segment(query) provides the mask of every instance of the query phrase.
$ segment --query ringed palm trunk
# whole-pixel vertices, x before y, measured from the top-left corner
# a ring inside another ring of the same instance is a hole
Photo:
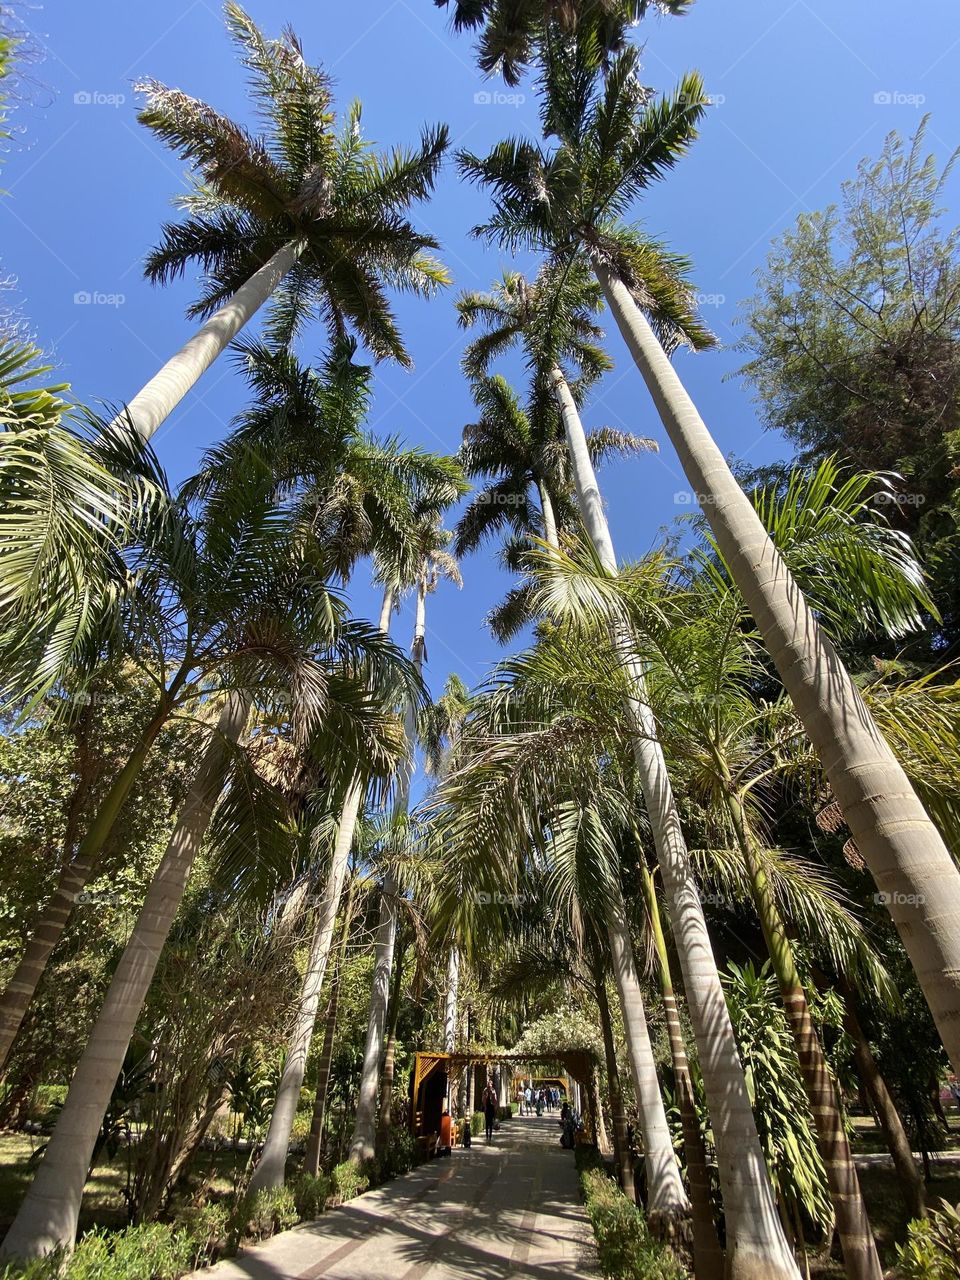
[[[115,421],[130,423],[144,441],[149,440],[173,410],[267,300],[300,258],[304,248],[303,241],[292,241],[280,249],[239,288],[233,295],[136,394]]]
[[[809,1101],[819,1150],[825,1168],[846,1270],[849,1280],[882,1280],[882,1272],[870,1224],[837,1101],[835,1084],[826,1063],[784,925],[739,796],[733,792],[729,775],[724,776],[726,804],[746,866],[755,904],[776,975],[798,1055],[801,1073]]]
[[[357,1110],[350,1148],[350,1159],[357,1164],[373,1159],[375,1155],[378,1096],[391,978],[396,947],[398,880],[392,871],[387,871],[382,888],[379,919],[374,952],[374,968]],[[395,813],[404,815],[408,810],[416,735],[416,714],[413,706],[408,704],[405,715],[405,731],[408,753],[399,773]],[[422,669],[425,635],[426,567],[424,564],[418,583],[412,658],[418,672]]]
[[[693,1027],[714,1136],[725,1217],[728,1280],[799,1280],[798,1266],[788,1245],[774,1203],[732,1025],[721,984],[653,713],[646,701],[645,677],[640,665],[630,664],[636,694],[625,710],[635,726],[634,753],[654,840]],[[581,516],[600,559],[609,573],[617,573],[616,558],[579,415],[562,371],[555,366],[551,377],[563,420]]]
[[[43,1158],[3,1244],[3,1256],[28,1259],[73,1246],[82,1195],[100,1129],[141,1009],[223,784],[229,744],[238,741],[247,722],[251,704],[247,694],[231,692],[218,721],[217,733],[205,750],[175,828],[148,891],[142,909],[113,976],[101,1010],[72,1079],[67,1097]]]
[[[746,495],[741,490],[659,342],[623,281],[595,258],[594,269],[619,328],[642,375],[722,553],[819,758],[850,831],[873,876],[899,932],[954,1068],[960,1072],[960,870],[858,693],[840,657],[824,635]]]
[[[351,881],[345,909],[336,967],[326,1013],[324,1038],[318,1065],[316,1089],[310,1134],[307,1139],[304,1162],[305,1173],[315,1176],[319,1173],[327,1098],[332,1061],[334,1036],[336,1028],[342,975],[354,914],[357,885],[357,879],[355,873]]]
[[[335,925],[364,789],[361,779],[355,778],[350,785],[342,806],[336,839],[322,899],[315,921],[300,997],[287,1045],[287,1052],[262,1154],[251,1180],[251,1192],[280,1187],[284,1182],[288,1146],[297,1109],[332,944]]]
[[[654,1234],[672,1240],[682,1234],[690,1208],[675,1156],[656,1069],[623,901],[618,886],[612,889],[606,905],[606,923],[614,976],[623,1015],[625,1036],[642,1130],[647,1187],[647,1216]]]
[[[669,960],[652,873],[645,864],[641,864],[645,900],[653,939],[682,1125],[684,1149],[692,1207],[693,1252],[697,1280],[722,1280],[724,1272],[724,1254],[718,1237],[711,1204],[710,1183],[706,1152],[695,1101],[693,1086],[670,970]]]
[[[74,857],[63,865],[54,894],[44,909],[14,973],[0,997],[0,1073],[6,1064],[10,1051],[41,980],[50,956],[65,931],[79,896],[95,871],[101,853],[124,803],[139,775],[150,749],[169,716],[165,705],[157,713],[148,725],[112,784],[77,848]]]
[[[611,1017],[605,981],[601,970],[595,974],[594,983],[604,1050],[613,1134],[615,1156],[620,1184],[626,1196],[632,1201],[636,1201],[636,1192],[633,1162],[616,1058],[616,1050]]]

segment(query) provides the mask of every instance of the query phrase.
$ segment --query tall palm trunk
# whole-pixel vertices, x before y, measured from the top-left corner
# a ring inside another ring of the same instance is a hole
[[[538,482],[538,487],[544,530],[544,540],[550,547],[558,547],[558,536],[555,513],[548,489],[544,482]]]
[[[879,1068],[854,1008],[852,991],[841,986],[845,1005],[844,1026],[853,1043],[854,1060],[859,1080],[865,1088],[890,1152],[908,1214],[912,1218],[926,1217],[925,1186],[913,1156],[909,1140],[897,1108]]]
[[[392,1120],[392,1108],[395,1073],[397,1033],[402,992],[402,981],[405,943],[398,939],[396,961],[394,965],[393,981],[388,1010],[387,1040],[380,1086],[380,1106],[376,1142],[377,1153],[383,1154],[387,1146]]]
[[[296,1113],[333,937],[335,924],[364,789],[358,777],[351,784],[342,807],[337,836],[320,908],[317,917],[299,1001],[287,1046],[287,1053],[262,1155],[249,1185],[252,1192],[283,1186],[288,1145]],[[393,589],[388,585],[384,591],[381,609],[380,631],[388,636],[393,600]]]
[[[634,753],[654,840],[685,988],[714,1135],[726,1227],[728,1280],[800,1280],[797,1264],[789,1248],[775,1206],[731,1022],[652,711],[647,704],[644,674],[635,662],[630,667],[636,695],[625,708],[635,727]],[[555,367],[551,376],[563,420],[581,517],[597,552],[609,573],[616,573],[616,558],[579,415],[561,369]]]
[[[449,951],[447,971],[444,1022],[444,1051],[451,1054],[455,1050],[456,1038],[457,1010],[459,986],[460,954],[457,946],[452,944]]]
[[[609,1004],[603,972],[598,969],[593,978],[604,1050],[616,1165],[620,1184],[626,1196],[631,1200],[636,1201],[634,1169],[616,1057],[616,1050]]]
[[[692,1207],[693,1253],[697,1280],[722,1280],[724,1272],[724,1257],[713,1216],[706,1150],[700,1126],[691,1076],[670,969],[669,959],[656,894],[653,873],[641,862],[641,872],[648,916],[654,945],[681,1119],[685,1155]]]
[[[272,294],[303,254],[303,241],[292,241],[280,249],[241,286],[233,295],[136,394],[116,420],[121,423],[130,423],[144,441],[149,440],[183,398]]]
[[[351,879],[344,915],[338,955],[325,1018],[325,1031],[317,1071],[317,1079],[311,1127],[306,1144],[304,1162],[304,1172],[314,1176],[318,1175],[322,1149],[327,1097],[331,1069],[342,976],[355,909],[357,885],[357,878],[355,873]]]
[[[381,893],[380,912],[374,952],[374,966],[358,1103],[350,1149],[350,1160],[360,1163],[375,1158],[375,1148],[378,1096],[391,977],[395,952],[397,921],[397,899],[401,886],[390,869],[385,875]],[[407,757],[399,772],[394,813],[403,815],[408,811],[416,740],[416,711],[409,703],[405,713],[405,730]],[[415,623],[411,658],[418,672],[422,671],[425,639],[425,606],[427,586],[427,567],[424,562],[418,580]]]
[[[825,1060],[782,918],[739,796],[735,793],[728,769],[722,765],[726,805],[750,879],[751,889],[795,1044],[817,1138],[817,1143],[824,1165],[841,1243],[846,1274],[852,1280],[882,1280],[882,1272],[870,1224],[837,1101],[836,1087]]]
[[[746,495],[741,490],[659,342],[623,281],[597,259],[593,265],[614,317],[647,386],[724,557],[819,758],[843,815],[895,922],[952,1063],[960,1072],[960,870],[858,693],[838,654],[824,635]]]
[[[606,906],[606,924],[614,976],[623,1015],[625,1036],[642,1130],[647,1187],[647,1216],[653,1232],[671,1240],[682,1232],[690,1207],[674,1153],[651,1045],[626,914],[619,886],[611,887]]]
[[[355,778],[350,785],[342,806],[336,838],[322,898],[316,917],[299,1001],[287,1044],[287,1051],[262,1155],[250,1182],[251,1192],[280,1187],[284,1182],[288,1145],[297,1109],[333,938],[335,925],[364,789],[361,779]]]
[[[0,1073],[6,1064],[12,1045],[43,976],[49,957],[66,929],[79,895],[93,874],[106,841],[112,830],[123,804],[137,780],[150,749],[168,717],[169,712],[165,701],[144,731],[108,791],[71,859],[64,862],[54,893],[44,909],[14,973],[0,997]]]
[[[228,743],[236,743],[247,724],[251,703],[246,694],[231,692],[218,721],[216,735],[207,746],[139,916],[116,969],[101,1010],[71,1082],[68,1095],[43,1158],[3,1244],[3,1256],[25,1258],[41,1256],[61,1247],[68,1249],[73,1245],[83,1190],[100,1129],[140,1012],[222,787],[228,758]]]

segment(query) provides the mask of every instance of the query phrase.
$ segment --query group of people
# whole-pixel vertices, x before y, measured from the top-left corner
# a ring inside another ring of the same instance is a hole
[[[517,1099],[520,1116],[535,1114],[540,1117],[545,1110],[550,1113],[560,1105],[561,1095],[559,1088],[548,1086],[543,1086],[536,1088],[528,1085],[518,1089]]]

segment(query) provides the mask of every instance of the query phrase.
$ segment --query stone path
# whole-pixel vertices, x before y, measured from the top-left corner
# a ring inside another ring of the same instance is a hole
[[[573,1153],[560,1148],[557,1118],[546,1116],[505,1121],[489,1147],[481,1137],[469,1151],[456,1150],[449,1159],[434,1159],[410,1173],[308,1223],[243,1251],[238,1257],[196,1275],[208,1280],[321,1280],[503,1280],[529,1276],[530,1280],[593,1280],[598,1274],[592,1232],[580,1202]]]

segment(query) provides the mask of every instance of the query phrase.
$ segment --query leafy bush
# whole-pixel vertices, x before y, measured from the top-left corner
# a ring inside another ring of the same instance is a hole
[[[500,1121],[504,1121],[512,1119],[514,1113],[513,1104],[508,1104],[499,1108],[499,1117]]]
[[[199,1205],[188,1205],[181,1208],[175,1218],[174,1225],[183,1229],[189,1236],[193,1245],[192,1268],[196,1268],[214,1259],[227,1235],[229,1219],[227,1207],[222,1201],[209,1201]]]
[[[296,1210],[300,1220],[312,1220],[320,1216],[325,1210],[332,1191],[331,1177],[323,1174],[319,1175],[301,1174],[295,1181],[292,1187]]]
[[[336,1166],[331,1173],[331,1195],[329,1203],[333,1206],[346,1202],[367,1190],[371,1181],[371,1171],[367,1166],[362,1167],[348,1160]]]
[[[25,1260],[15,1260],[8,1263],[0,1270],[0,1280],[56,1280],[64,1273],[64,1251],[59,1249],[41,1258]]]
[[[482,1134],[485,1128],[484,1112],[474,1111],[471,1116],[470,1125],[472,1137],[476,1137]]]
[[[3,1280],[134,1280],[175,1280],[194,1268],[198,1254],[198,1240],[185,1226],[161,1223],[149,1223],[110,1232],[102,1228],[89,1231],[81,1238],[72,1254],[67,1258],[61,1250],[44,1258],[9,1264],[0,1274]]]
[[[419,1152],[415,1139],[406,1127],[391,1130],[379,1170],[380,1180],[385,1180],[409,1172],[418,1161]]]
[[[287,1186],[245,1194],[238,1203],[231,1218],[230,1243],[234,1249],[241,1239],[263,1240],[296,1224],[298,1220],[293,1191]]]
[[[589,1217],[595,1234],[601,1270],[607,1280],[685,1280],[688,1273],[672,1251],[652,1238],[642,1213],[607,1174],[596,1152],[578,1156],[581,1187]]]
[[[960,1273],[960,1204],[954,1207],[941,1200],[941,1207],[933,1211],[927,1220],[914,1220],[909,1224],[907,1241],[898,1247],[897,1256],[898,1270],[905,1280],[954,1280]]]

